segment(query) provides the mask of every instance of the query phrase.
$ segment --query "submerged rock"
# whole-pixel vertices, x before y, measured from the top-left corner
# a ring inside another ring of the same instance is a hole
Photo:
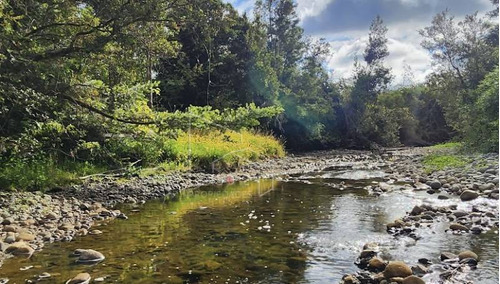
[[[79,257],[77,261],[81,263],[93,263],[101,261],[105,259],[104,255],[101,253],[97,251],[90,249],[78,249],[74,251],[74,255]]]
[[[86,273],[79,273],[73,278],[67,281],[66,284],[87,284],[90,282],[91,278],[90,274]]]

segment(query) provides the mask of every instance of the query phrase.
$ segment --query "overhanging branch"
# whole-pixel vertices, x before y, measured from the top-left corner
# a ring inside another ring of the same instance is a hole
[[[158,122],[156,121],[137,121],[119,118],[113,115],[100,110],[86,103],[69,96],[65,95],[61,95],[62,98],[72,103],[88,110],[94,113],[96,113],[104,117],[120,122],[128,124],[143,125],[149,125],[158,124]]]

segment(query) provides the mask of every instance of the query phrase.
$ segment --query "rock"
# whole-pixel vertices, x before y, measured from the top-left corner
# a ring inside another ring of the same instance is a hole
[[[70,223],[64,223],[58,227],[60,230],[69,231],[74,229],[74,225]]]
[[[383,272],[385,278],[387,279],[395,277],[406,277],[412,275],[412,271],[410,267],[403,262],[399,261],[390,261]]]
[[[418,264],[416,265],[411,267],[411,269],[414,275],[420,276],[420,277],[428,273],[430,271],[428,271],[429,269],[423,265],[422,264]]]
[[[33,219],[26,219],[28,220],[21,221],[20,224],[25,227],[28,227],[36,224],[36,221]]]
[[[470,231],[474,234],[481,234],[482,230],[483,230],[482,228],[478,226],[475,226],[471,228]]]
[[[454,259],[458,258],[458,256],[452,253],[448,252],[442,252],[440,256],[441,261],[449,259]]]
[[[353,275],[347,275],[343,277],[343,283],[346,284],[360,284],[361,282]]]
[[[1,224],[4,225],[10,225],[14,223],[15,222],[13,218],[9,217],[7,218],[5,218],[2,222]]]
[[[26,243],[22,241],[19,242],[16,242],[11,244],[10,246],[6,248],[5,252],[14,255],[31,255],[34,251],[35,250]]]
[[[35,236],[33,234],[27,233],[21,233],[17,236],[16,241],[31,241],[35,240]]]
[[[404,279],[402,283],[403,284],[425,284],[425,281],[418,277],[413,275],[412,275],[405,278]]]
[[[441,188],[442,185],[441,182],[437,181],[431,181],[429,185],[431,188],[436,190],[437,189]]]
[[[74,251],[74,255],[78,256],[78,262],[83,263],[93,263],[101,261],[105,259],[104,255],[101,253],[97,251],[90,249],[78,249]]]
[[[370,259],[368,263],[368,267],[372,270],[377,271],[382,271],[385,269],[386,265],[386,263],[381,259],[377,257],[373,257],[375,258]]]
[[[49,212],[45,217],[46,219],[55,220],[53,219],[57,219],[60,217],[55,213],[53,212]]]
[[[16,240],[15,234],[12,232],[7,232],[7,235],[5,239],[4,238],[5,243],[9,243],[10,244],[15,242]]]
[[[477,261],[478,259],[478,255],[473,252],[469,250],[468,250],[461,252],[458,256],[459,260],[462,260],[467,258],[471,258]]]
[[[378,243],[374,242],[368,242],[370,243],[366,243],[363,247],[363,250],[370,250],[377,251],[379,250],[379,246]]]
[[[88,234],[88,230],[84,228],[82,228],[78,230],[77,233],[78,236],[84,236]]]
[[[417,260],[419,261],[418,262],[421,264],[426,265],[430,265],[432,263],[429,259],[425,258],[421,258]]]
[[[128,215],[127,217],[124,213],[119,213],[121,214],[118,214],[116,218],[120,219],[124,219],[124,220],[128,219]]]
[[[66,284],[87,284],[90,282],[91,278],[90,274],[86,273],[80,273],[75,276],[75,277],[70,280],[67,281]]]
[[[444,195],[438,195],[438,197],[437,198],[441,200],[446,200],[450,198]]]
[[[376,255],[377,252],[373,250],[363,250],[360,254],[359,258],[361,259],[370,258]]]
[[[16,226],[12,225],[6,225],[8,226],[4,226],[3,231],[6,232],[17,232],[18,228]]]
[[[38,276],[39,280],[46,279],[51,277],[51,274],[47,272],[44,272],[39,275]]]
[[[478,261],[472,258],[465,258],[459,261],[460,264],[465,264],[473,267],[477,266]]]
[[[466,226],[456,223],[452,223],[449,228],[454,231],[469,231],[469,230]]]
[[[471,190],[464,190],[460,196],[460,197],[462,201],[468,201],[476,199],[479,196],[478,193],[475,192]]]
[[[88,233],[91,235],[98,235],[104,233],[102,231],[95,229],[96,230],[92,230]]]
[[[389,279],[391,284],[394,283],[402,284],[402,283],[404,279],[403,277],[393,277]]]
[[[454,211],[452,214],[458,218],[465,216],[469,215],[468,214],[468,213],[464,211],[460,211],[456,210],[458,211]]]
[[[425,211],[423,208],[417,205],[416,206],[415,205],[410,213],[410,215],[417,216],[415,215],[419,215]]]

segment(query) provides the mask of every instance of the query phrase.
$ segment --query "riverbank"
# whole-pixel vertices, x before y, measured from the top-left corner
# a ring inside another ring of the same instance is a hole
[[[376,154],[370,152],[352,151],[332,151],[293,156],[249,164],[230,174],[184,173],[173,173],[160,177],[136,178],[126,181],[109,179],[63,189],[46,194],[36,193],[5,193],[1,195],[2,237],[2,250],[8,249],[12,242],[18,246],[7,251],[18,254],[30,254],[42,248],[45,242],[58,241],[68,241],[77,236],[88,234],[100,234],[99,230],[91,229],[94,223],[106,219],[128,217],[113,208],[117,203],[141,203],[146,200],[175,194],[185,188],[243,180],[277,177],[284,180],[295,179],[296,175],[330,168],[355,167],[367,164],[384,170],[389,175],[381,182],[367,189],[374,195],[380,195],[392,190],[403,188],[428,191],[429,195],[437,198],[451,194],[459,195],[469,188],[478,195],[493,199],[498,198],[498,182],[497,155],[478,155],[471,157],[473,161],[464,168],[430,172],[420,163],[425,155],[431,149],[388,149]],[[496,211],[489,213],[498,216]]]

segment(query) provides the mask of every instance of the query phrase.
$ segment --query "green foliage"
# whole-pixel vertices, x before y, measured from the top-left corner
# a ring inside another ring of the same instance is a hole
[[[453,17],[446,11],[435,15],[431,26],[427,27],[420,32],[423,37],[422,46],[430,51],[438,70],[431,75],[428,82],[429,89],[444,111],[446,121],[467,144],[470,148],[481,151],[498,151],[498,45],[490,36],[493,31],[498,38],[497,25],[488,18],[479,18],[477,14],[468,15],[462,21],[456,22]]]
[[[499,74],[498,66],[486,76],[475,91],[477,94],[477,100],[472,108],[471,113],[472,120],[469,127],[468,126],[465,138],[467,146],[477,149],[484,152],[498,152],[499,138],[499,107],[499,86],[498,82]]]
[[[361,134],[373,143],[386,146],[396,146],[400,145],[399,133],[403,125],[412,119],[409,109],[404,107],[395,107],[391,108],[381,104],[371,104],[367,106],[360,123],[359,129]]]

